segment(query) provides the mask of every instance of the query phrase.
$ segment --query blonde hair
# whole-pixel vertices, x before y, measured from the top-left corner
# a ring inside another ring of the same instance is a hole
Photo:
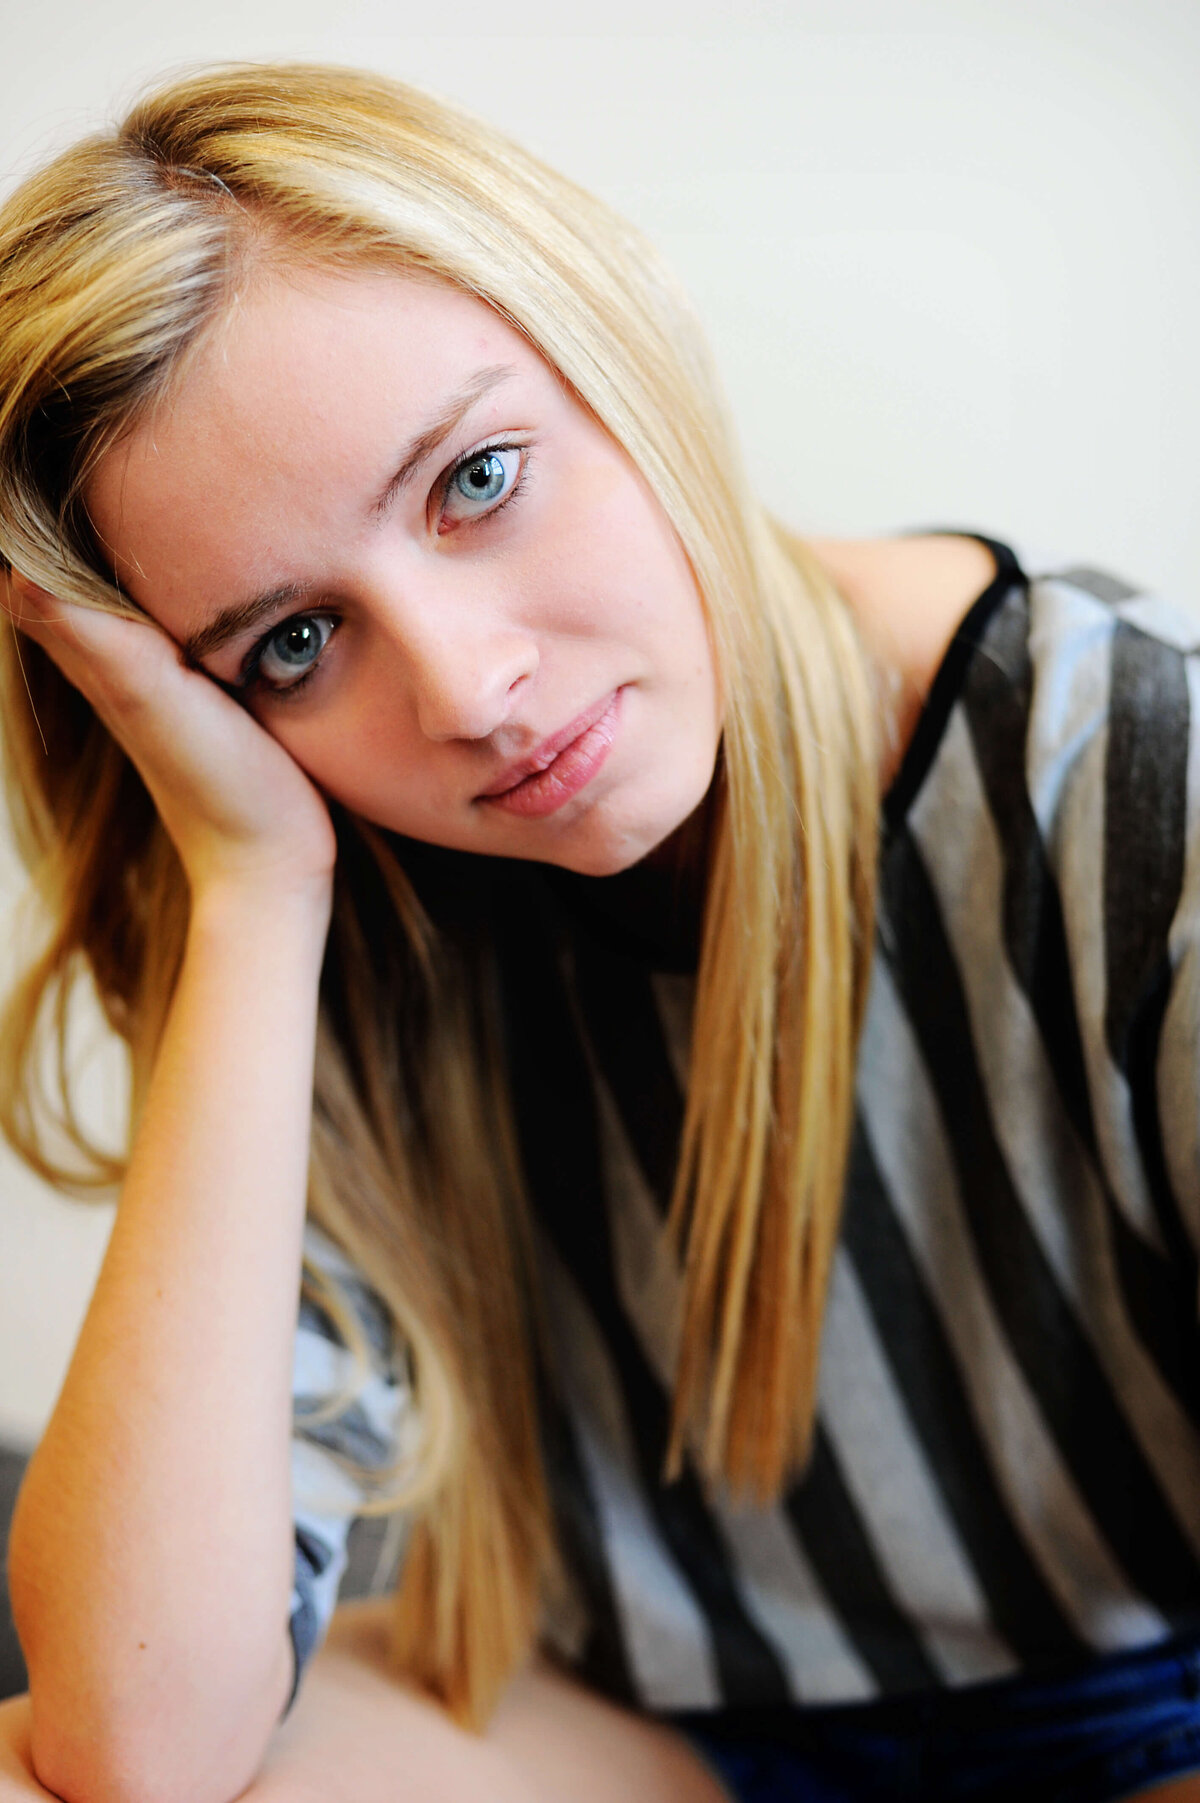
[[[841,600],[805,547],[769,521],[744,482],[700,333],[676,286],[632,227],[497,134],[424,95],[368,75],[322,67],[233,66],[199,73],[150,94],[113,133],[83,142],[26,182],[0,213],[0,556],[63,597],[121,610],[80,499],[94,461],[172,379],[255,257],[418,269],[477,295],[523,332],[625,449],[651,485],[691,561],[708,617],[726,707],[682,1149],[670,1222],[684,1267],[684,1319],[666,1476],[689,1454],[709,1480],[767,1499],[803,1459],[811,1430],[823,1299],[837,1226],[872,927],[878,801],[873,686]],[[365,822],[342,817],[333,925],[322,984],[309,1211],[371,1278],[409,1352],[424,1433],[418,1462],[378,1507],[407,1503],[417,1515],[396,1599],[396,1660],[465,1722],[480,1724],[533,1639],[555,1564],[533,1376],[538,1321],[526,1213],[483,957],[450,946],[426,916],[386,839]],[[47,945],[11,996],[0,1042],[0,1125],[32,1166],[57,1183],[111,1183],[120,1164],[92,1147],[74,1111],[65,1049],[67,996],[80,971],[91,977],[108,1020],[130,1047],[136,1120],[179,967],[189,912],[183,873],[134,769],[49,659],[6,634],[0,666],[10,800],[20,846],[54,924]],[[49,1148],[64,1131],[85,1163],[68,1165]],[[46,1040],[58,1048],[56,1084],[44,1088]],[[350,1330],[348,1313],[326,1286],[324,1300]]]

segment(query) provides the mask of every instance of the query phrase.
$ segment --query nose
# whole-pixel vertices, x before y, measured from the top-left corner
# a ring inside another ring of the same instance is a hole
[[[421,664],[415,688],[417,716],[421,731],[430,741],[484,740],[506,722],[516,704],[518,689],[538,668],[538,653],[532,641],[515,634],[476,636],[437,634]]]
[[[393,594],[387,613],[393,636],[402,642],[418,725],[424,737],[433,742],[486,739],[509,719],[523,685],[539,668],[537,637],[511,614],[502,595],[439,582],[429,585],[406,584],[402,602]]]

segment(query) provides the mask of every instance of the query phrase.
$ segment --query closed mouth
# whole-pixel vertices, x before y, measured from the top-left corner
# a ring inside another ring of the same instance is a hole
[[[556,734],[546,740],[524,759],[512,765],[490,786],[475,798],[481,800],[491,799],[510,792],[530,777],[542,772],[607,713],[619,691],[614,691],[603,697],[569,723]]]
[[[549,817],[586,788],[605,763],[618,735],[624,690],[621,686],[568,725],[521,764],[510,766],[504,777],[477,799],[491,808],[531,820]]]

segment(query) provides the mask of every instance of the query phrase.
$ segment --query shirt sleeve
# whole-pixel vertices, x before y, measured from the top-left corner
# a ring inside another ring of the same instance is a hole
[[[1188,693],[1187,729],[1173,751],[1176,780],[1183,797],[1179,805],[1178,845],[1173,858],[1174,907],[1161,958],[1163,976],[1158,986],[1146,983],[1147,1002],[1134,1026],[1147,1022],[1140,1039],[1131,1033],[1131,1044],[1147,1077],[1153,1076],[1157,1093],[1157,1116],[1144,1109],[1145,1118],[1161,1130],[1161,1142],[1150,1139],[1151,1169],[1179,1212],[1181,1245],[1187,1245],[1193,1269],[1200,1264],[1200,654],[1189,655],[1182,665]],[[1156,1169],[1157,1154],[1161,1153],[1161,1169]]]
[[[387,1473],[405,1451],[415,1428],[410,1384],[404,1358],[398,1357],[384,1305],[332,1241],[311,1224],[305,1229],[305,1263],[334,1285],[352,1309],[368,1355],[367,1365],[346,1345],[332,1317],[307,1297],[302,1299],[295,1342],[293,1373],[293,1430],[291,1464],[294,1535],[294,1577],[289,1623],[294,1659],[294,1680],[287,1707],[290,1711],[307,1665],[324,1639],[346,1567],[348,1533],[367,1496],[374,1493],[372,1478]]]
[[[1067,1114],[1103,1181],[1110,1233],[1105,1257],[1115,1257],[1141,1336],[1165,1354],[1184,1281],[1192,1282],[1200,1239],[1200,615],[1103,572],[1071,564],[1034,579],[1030,591],[1027,726],[1019,768],[1030,809],[1027,831],[1008,825],[1010,872],[1004,904],[1010,954],[1032,1002]],[[1181,1340],[1172,1362],[1179,1368],[1186,1351]]]
[[[1119,603],[1111,636],[1103,766],[1096,788],[1096,813],[1102,831],[1102,856],[1097,873],[1096,1027],[1115,1075],[1119,1108],[1097,1109],[1098,1124],[1129,1149],[1123,1162],[1120,1143],[1105,1149],[1112,1188],[1144,1243],[1179,1277],[1195,1270],[1200,1244],[1200,1118],[1200,740],[1200,658],[1195,643],[1200,622],[1149,595]],[[1153,1339],[1156,1320],[1144,1324]]]

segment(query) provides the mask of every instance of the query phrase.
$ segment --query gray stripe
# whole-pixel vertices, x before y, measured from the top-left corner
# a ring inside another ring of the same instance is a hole
[[[910,1425],[904,1401],[881,1348],[856,1275],[843,1248],[835,1259],[823,1333],[822,1419],[837,1452],[865,1532],[869,1535],[897,1602],[908,1612],[932,1660],[949,1683],[973,1682],[1009,1674],[1017,1667],[1011,1651],[993,1631],[986,1602]]]
[[[717,1500],[716,1515],[732,1551],[740,1579],[739,1588],[758,1627],[777,1648],[787,1670],[790,1688],[798,1701],[812,1703],[866,1700],[877,1694],[877,1686],[846,1635],[798,1541],[777,1509],[737,1508]]]
[[[1016,1527],[1081,1637],[1103,1651],[1154,1640],[1168,1631],[1164,1619],[1135,1595],[1111,1556],[1060,1457],[996,1319],[966,1227],[937,1103],[885,963],[876,961],[858,1076],[864,1124],[911,1248],[960,1365],[967,1391]]]

